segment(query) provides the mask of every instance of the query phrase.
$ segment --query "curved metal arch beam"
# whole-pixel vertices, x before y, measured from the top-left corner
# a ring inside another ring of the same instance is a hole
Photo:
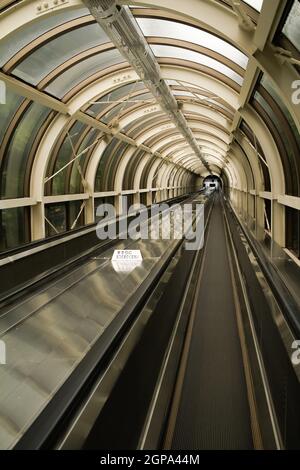
[[[159,148],[160,143],[168,140],[166,139],[174,139],[179,137],[179,133],[171,129],[161,132],[158,126],[152,129],[153,133],[149,139],[145,140],[145,145],[155,148]],[[226,151],[230,146],[219,138],[210,133],[206,132],[202,132],[198,130],[194,129],[192,131],[197,141],[202,140],[210,143],[217,146],[222,149]],[[158,133],[154,134],[154,132],[156,129]]]
[[[92,153],[92,155],[88,163],[85,175],[85,178],[88,184],[88,187],[91,195],[94,192],[95,182],[97,172],[100,162],[102,156],[108,144],[103,140],[101,140],[96,146]]]
[[[226,155],[226,154],[228,150],[228,146],[224,145],[222,146],[217,143],[211,141],[207,139],[202,138],[198,138],[197,141],[198,141],[200,146],[204,148],[214,149],[215,150],[222,154]]]
[[[235,168],[235,175],[237,180],[236,185],[236,189],[243,191],[248,192],[248,184],[246,172],[239,159],[233,152],[232,153],[231,151],[229,160],[231,165]]]
[[[232,164],[232,162],[229,162],[223,169],[223,170],[226,174],[226,171],[230,176],[230,182],[231,180],[230,188],[236,188],[238,183],[238,177],[237,177],[235,168]]]
[[[190,0],[181,6],[179,1],[173,2],[172,9],[166,0],[162,3],[160,2],[157,6],[178,16],[178,12],[185,19],[192,24],[197,23],[202,27],[225,38],[229,42],[239,47],[245,52],[251,55],[255,49],[253,33],[246,32],[239,27],[236,15],[226,9],[222,11],[219,5],[206,5],[203,0]],[[292,82],[298,78],[292,68],[285,67],[286,74],[280,74],[280,79],[276,79],[277,75],[277,63],[267,59],[271,57],[274,59],[274,55],[273,51],[264,51],[256,54],[256,59],[261,70],[274,78],[280,94],[286,103],[295,119],[296,124],[300,130],[300,110],[290,101],[290,86]],[[1,15],[0,26],[0,37],[4,37],[8,34],[25,24],[32,23],[37,17],[37,5],[30,2],[24,3],[14,6]],[[52,14],[53,10],[62,10],[67,8],[82,7],[81,1],[76,0],[69,0],[68,4],[59,5],[50,9],[39,12],[39,17]],[[226,35],[224,28],[228,29],[229,24],[231,26]],[[211,16],[213,10],[218,16]],[[199,17],[196,12],[203,12]],[[202,16],[204,12],[210,16]],[[222,21],[219,19],[225,15]],[[278,66],[282,65],[278,60]],[[153,6],[152,0],[150,4],[148,5]],[[202,22],[205,17],[206,23]],[[240,42],[243,36],[243,42]]]
[[[254,50],[254,33],[246,31],[240,28],[238,18],[234,12],[227,8],[222,8],[219,4],[202,0],[191,0],[184,2],[175,0],[170,4],[169,0],[150,0],[150,2],[145,1],[141,2],[135,2],[121,1],[125,4],[131,4],[145,6],[152,8],[163,9],[172,13],[180,16],[185,20],[197,25],[223,38],[240,49],[246,54],[251,55]],[[38,12],[36,2],[27,2],[10,9],[9,16],[12,21],[3,21],[3,29],[2,36],[6,35],[13,30],[13,28],[17,29],[27,23],[33,22],[36,17]],[[69,0],[68,3],[62,4],[55,8],[45,8],[41,14],[45,16],[51,15],[54,10],[65,10],[76,7],[82,7],[81,1],[77,0]]]
[[[228,151],[228,145],[224,144],[224,142],[217,138],[213,138],[206,134],[194,131],[193,133],[196,139],[200,145],[211,145],[215,148],[217,148],[224,152]],[[156,142],[151,145],[148,141],[147,145],[152,147],[153,151],[158,151],[166,145],[172,142],[179,141],[180,134],[176,133],[170,133],[170,131],[167,135],[159,139],[157,134],[156,137]]]
[[[236,136],[237,140],[241,146],[248,157],[249,161],[251,165],[254,177],[255,185],[255,189],[257,193],[264,190],[264,181],[261,166],[260,162],[255,150],[252,146],[248,140],[241,132],[237,132]]]
[[[68,101],[68,110],[69,114],[74,114],[90,102],[95,100],[103,94],[107,94],[114,90],[118,89],[120,87],[140,80],[139,76],[136,73],[133,69],[129,68],[127,63],[123,70],[115,71],[105,76],[103,76],[79,91],[73,98]]]
[[[188,103],[187,102],[183,104],[183,110],[182,108],[183,113],[189,112],[195,114],[199,114],[200,117],[204,117],[216,122],[217,123],[229,132],[230,132],[233,123],[226,119],[219,113],[213,109],[207,107],[200,104],[196,104]]]
[[[137,109],[133,110],[129,112],[124,116],[120,117],[119,122],[121,130],[122,129],[133,122],[145,117],[146,116],[154,116],[161,117],[165,114],[160,105],[156,104],[154,105],[145,105],[141,106]]]
[[[175,140],[168,143],[164,145],[165,146],[161,148],[161,153],[165,155],[166,154],[170,156],[171,157],[175,151],[182,149],[187,148],[193,153],[192,149],[191,148],[186,142],[184,139],[177,139],[175,142]]]
[[[76,9],[83,8],[82,0],[69,0],[67,4],[62,4],[55,6],[51,8],[44,8],[40,11],[38,8],[39,5],[38,2],[20,2],[1,14],[0,25],[0,39],[28,24],[29,25],[33,24],[38,18],[43,17],[47,17],[52,15],[54,11],[64,11],[67,9]],[[88,10],[86,14],[89,14]]]
[[[149,168],[147,179],[146,189],[152,189],[153,187],[153,185],[152,184],[155,173],[157,171],[158,167],[159,166],[161,162],[156,160],[154,160],[152,165]]]
[[[230,134],[226,133],[227,132],[221,130],[215,126],[214,125],[213,123],[204,122],[196,120],[195,118],[190,118],[192,119],[188,119],[190,126],[191,127],[196,130],[197,129],[201,132],[206,132],[210,134],[214,133],[213,134],[228,145],[231,143],[231,138]]]
[[[254,37],[254,31],[250,32],[241,29],[238,18],[234,11],[224,7],[214,2],[208,2],[205,0],[189,0],[183,3],[179,0],[175,0],[171,3],[167,0],[145,0],[141,2],[135,1],[131,2],[122,0],[121,3],[144,7],[162,9],[174,15],[178,16],[194,25],[205,29],[221,37],[241,50],[247,55],[251,55],[255,49],[253,45]]]
[[[238,145],[236,141],[235,140],[232,144],[230,151],[235,154],[239,159],[241,163],[241,164],[244,168],[247,175],[248,185],[248,189],[254,189],[256,186],[255,176],[250,162],[248,158],[248,155],[243,153],[243,149]],[[228,158],[230,158],[230,152],[228,154]]]
[[[171,156],[173,159],[182,156],[187,155],[194,156],[194,155],[191,151],[191,149],[185,145],[181,145],[177,150],[174,150]]]
[[[184,142],[185,146],[191,149],[189,145],[185,143],[187,142],[183,139],[181,135],[176,138],[169,138],[163,142],[161,142],[158,144],[152,146],[151,148],[155,151],[160,151],[166,153],[171,154],[173,149],[177,149],[179,147],[181,148]]]
[[[175,138],[175,136],[179,136],[179,133],[175,132],[175,128],[166,129],[168,130],[163,129],[162,132],[159,124],[156,126],[154,126],[150,129],[147,132],[148,139],[141,139],[141,143],[145,142],[146,145],[151,146],[151,148],[159,148],[157,147],[162,140],[166,139],[170,136]],[[211,142],[227,151],[229,147],[229,142],[227,143],[218,136],[213,133],[206,131],[200,131],[202,129],[194,128],[192,130],[197,140],[197,137]],[[138,138],[136,142],[139,142]]]
[[[214,110],[199,104],[186,103],[183,106],[183,113],[188,113],[189,112],[200,116],[213,121],[217,123],[221,127],[223,127],[228,133],[231,129],[231,123],[221,115],[221,114]],[[121,129],[129,125],[133,122],[140,120],[146,116],[144,115],[150,116],[155,113],[160,113],[163,118],[164,113],[159,104],[149,105],[142,104],[141,106],[132,110],[127,111],[125,115],[121,116],[119,120]]]
[[[156,176],[156,181],[155,186],[158,190],[163,189],[162,180],[162,178],[164,174],[167,169],[167,164],[163,163],[161,167],[159,167]]]
[[[196,88],[203,88],[224,100],[236,110],[239,108],[238,97],[238,93],[234,91],[224,84],[215,79],[197,71],[177,66],[169,66],[161,64],[161,69],[163,78],[168,79],[177,79],[183,82],[188,86],[190,85]],[[88,102],[105,92],[110,92],[119,85],[123,85],[140,79],[134,70],[129,68],[124,62],[124,70],[112,73],[109,77],[105,76],[88,85],[80,91],[68,102],[68,106],[71,113],[75,112],[82,107]]]
[[[145,130],[141,135],[136,138],[136,142],[140,144],[146,143],[149,139],[153,138],[155,135],[160,136],[169,133],[175,133],[179,135],[179,133],[174,125],[172,124],[157,123],[155,126],[151,125],[147,126],[145,124]]]
[[[171,173],[169,182],[169,186],[173,186],[174,188],[172,191],[172,195],[175,196],[176,196],[179,190],[181,178],[182,171],[180,170]]]
[[[178,189],[181,185],[182,187],[182,180],[184,173],[184,171],[178,171],[175,176],[175,182],[174,187],[175,185]]]
[[[225,167],[224,167],[223,171],[225,174],[227,178],[229,185],[229,189],[234,186],[234,181],[232,173],[228,167],[229,166]]]
[[[132,111],[132,112],[127,113],[127,115],[120,118],[120,127],[121,129],[131,123],[129,122],[135,121],[139,119],[141,119],[146,115],[150,115],[154,114],[163,115],[163,112],[158,104],[157,105],[145,106],[146,105],[141,106],[137,109]],[[221,126],[223,123],[220,122],[219,125]],[[194,108],[193,106],[192,104],[192,108]],[[229,132],[229,129],[225,129],[228,130]],[[228,128],[230,127],[229,125]]]
[[[230,146],[218,137],[208,133],[208,132],[195,131],[195,135],[197,140],[200,141],[208,142],[213,145],[225,151],[227,151],[229,147]]]
[[[185,149],[190,147],[186,144],[185,145],[185,140],[178,135],[178,139],[171,137],[166,138],[158,142],[158,144],[155,144],[150,148],[154,151],[160,151],[164,156],[167,152],[167,155],[176,155],[180,150],[180,152]],[[202,141],[196,138],[200,146],[207,148],[211,148],[220,153],[225,155],[228,149],[226,145],[222,148],[218,145],[210,142],[211,141]]]
[[[173,154],[170,154],[170,156],[168,158],[175,163],[176,159],[187,156],[191,159],[196,163],[199,163],[200,166],[202,166],[202,163],[196,155],[187,147],[187,148],[182,151],[179,154],[178,151],[175,157]]]
[[[203,152],[204,155],[210,155],[214,157],[216,157],[225,164],[227,156],[227,154],[224,154],[217,151],[216,150],[207,148],[208,149],[204,149]]]
[[[222,140],[228,144],[232,141],[231,140],[229,132],[224,131],[219,128],[217,124],[212,121],[206,119],[202,119],[196,117],[194,114],[193,117],[188,116],[187,121],[192,124],[190,126],[195,132],[200,131],[205,131],[211,134],[216,135]],[[146,132],[148,137],[152,129],[160,128],[167,129],[168,123],[167,118],[162,116],[158,119],[153,118],[153,116],[148,119],[141,118],[135,122],[133,126],[127,131],[132,134],[136,133],[133,131],[136,130],[143,124],[143,131],[139,130],[138,134],[134,138],[141,143],[145,143],[144,142],[143,136]]]
[[[177,132],[168,130],[166,131],[158,132],[154,134],[145,141],[145,144],[153,149],[153,151],[158,151],[158,149],[171,142],[176,140],[177,141],[183,136]]]
[[[160,189],[162,190],[166,189],[168,187],[169,177],[172,170],[171,166],[169,164],[169,166],[167,165],[162,172],[160,178],[158,187],[162,188]]]
[[[180,180],[180,176],[182,172],[180,169],[176,169],[176,167],[173,172],[170,174],[169,185],[170,186],[177,186],[179,185],[178,182]]]
[[[198,141],[201,146],[202,150],[203,148],[203,153],[212,152],[223,157],[224,158],[226,158],[227,150],[220,149],[219,147],[214,146],[211,144],[206,142],[200,141]]]
[[[211,76],[196,70],[174,64],[170,65],[164,64],[160,65],[162,76],[165,80],[172,80],[183,83],[186,86],[192,86],[199,89],[199,93],[201,94],[201,88],[216,96],[218,96],[235,110],[239,110],[239,93],[235,91],[224,83]]]
[[[198,174],[202,172],[205,167],[197,160],[192,156],[190,155],[185,155],[181,157],[179,157],[176,161],[176,163],[180,162],[180,163],[184,162],[185,166],[190,169],[190,171],[194,172]]]
[[[52,122],[45,133],[38,147],[33,163],[30,179],[30,197],[34,198],[36,201],[41,202],[44,196],[44,182],[49,161],[53,149],[63,129],[69,122],[71,118],[68,116],[59,114]]]
[[[162,155],[168,155],[168,158],[174,158],[177,156],[182,155],[185,153],[189,153],[190,155],[194,155],[194,154],[188,145],[184,145],[184,142],[182,142],[178,141],[174,143],[170,143],[162,149],[160,151]],[[198,161],[199,160],[195,155],[195,159]],[[202,153],[205,153],[204,149]]]
[[[131,158],[136,151],[137,149],[134,147],[128,147],[122,155],[121,159],[114,158],[114,165],[118,168],[116,168],[114,184],[114,191],[121,192],[123,187],[123,183],[127,166]]]
[[[13,55],[3,66],[3,70],[7,73],[11,73],[17,65],[21,63],[25,59],[26,59],[31,52],[40,48],[44,46],[51,41],[68,33],[82,27],[90,25],[96,22],[92,15],[88,14],[85,16],[73,19],[66,20],[65,22],[58,24],[51,29],[41,34],[26,44]],[[62,65],[67,62],[62,62],[61,65]]]
[[[146,188],[141,188],[141,182],[142,174],[144,170],[145,167],[149,161],[149,157],[150,159],[151,157],[149,154],[145,153],[143,157],[141,159],[136,169],[135,175],[134,176],[133,189],[135,190],[144,189],[148,189]]]
[[[300,106],[293,103],[292,96],[293,90],[292,86],[294,82],[299,81],[299,74],[296,68],[289,65],[288,62],[283,63],[275,54],[274,48],[268,43],[263,51],[257,51],[254,58],[259,69],[267,75],[275,87],[278,94],[288,109],[292,116],[298,129],[299,134],[300,132]],[[279,69],[281,73],[278,73]]]
[[[266,124],[253,108],[249,105],[246,105],[240,112],[242,117],[255,134],[262,148],[268,164],[271,182],[271,191],[275,194],[285,194],[285,180],[282,162],[277,146]]]
[[[139,78],[135,72],[129,73],[124,75],[124,72],[117,72],[108,77],[99,80],[79,93],[68,105],[68,115],[58,115],[51,123],[45,133],[36,153],[31,173],[30,184],[30,196],[39,201],[41,201],[44,195],[44,180],[52,150],[58,137],[63,129],[71,119],[75,119],[78,117],[78,113],[81,107],[100,93],[105,91],[114,89],[118,86],[132,82]],[[90,163],[91,167],[95,167],[92,161]]]
[[[82,106],[99,94],[99,92],[104,92],[112,90],[122,85],[133,82],[139,78],[135,72],[127,73],[117,72],[96,82],[79,93],[68,105],[69,110],[68,115],[59,115],[53,120],[43,136],[36,153],[31,173],[30,182],[30,196],[39,202],[42,201],[44,194],[44,180],[52,150],[61,132],[71,119],[82,119],[79,111]],[[96,152],[92,152],[89,165],[90,167],[95,169],[99,156]],[[89,173],[89,183],[92,177]]]
[[[232,160],[235,159],[238,165],[239,169],[239,174],[242,179],[242,173],[244,173],[246,186],[243,185],[241,189],[245,190],[250,191],[250,189],[253,189],[254,185],[253,177],[251,168],[247,159],[247,162],[246,160],[238,146],[234,143],[228,153],[228,160]]]
[[[170,128],[170,122],[166,116],[161,117],[158,119],[153,118],[153,116],[148,116],[143,119],[140,119],[132,123],[128,128],[128,132],[135,136],[136,141],[140,141],[140,137],[144,135],[147,131],[159,125],[163,127],[165,130],[169,126]],[[143,141],[140,142],[143,143]]]
[[[225,163],[223,159],[218,156],[210,154],[206,154],[207,159],[211,162],[212,162],[221,168],[225,166]]]

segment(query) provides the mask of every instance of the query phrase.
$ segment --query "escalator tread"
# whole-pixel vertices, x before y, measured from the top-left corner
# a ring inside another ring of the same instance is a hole
[[[185,449],[189,450],[202,449],[253,449],[253,443],[251,430],[250,415],[241,349],[238,333],[233,292],[228,255],[226,245],[225,228],[220,200],[220,196],[217,196],[211,219],[203,275],[197,295],[196,312],[187,363],[172,443],[172,450]]]

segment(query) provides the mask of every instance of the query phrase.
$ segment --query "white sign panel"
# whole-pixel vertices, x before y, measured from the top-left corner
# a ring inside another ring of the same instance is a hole
[[[143,259],[140,250],[115,250],[113,254],[112,261],[142,261]]]
[[[141,265],[143,260],[140,250],[115,250],[112,259],[112,265],[116,272],[131,272],[137,267]]]

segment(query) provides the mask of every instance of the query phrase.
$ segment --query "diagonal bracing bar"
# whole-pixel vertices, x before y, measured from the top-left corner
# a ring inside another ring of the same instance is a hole
[[[151,49],[134,18],[128,6],[119,6],[115,0],[82,0],[98,23],[104,30],[115,46],[135,70],[161,107],[180,132],[191,147],[196,156],[200,159],[205,168],[210,172],[209,166],[203,156],[196,140],[182,112],[179,108],[177,102],[168,85],[164,79],[162,79],[159,65]]]

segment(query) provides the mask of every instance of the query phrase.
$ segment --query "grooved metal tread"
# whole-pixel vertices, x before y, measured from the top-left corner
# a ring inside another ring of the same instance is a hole
[[[253,449],[249,407],[242,358],[241,348],[238,333],[230,269],[226,244],[225,231],[220,196],[217,196],[211,217],[209,235],[207,241],[207,248],[202,279],[197,294],[196,314],[182,390],[172,444],[172,449],[176,450],[229,449]]]

